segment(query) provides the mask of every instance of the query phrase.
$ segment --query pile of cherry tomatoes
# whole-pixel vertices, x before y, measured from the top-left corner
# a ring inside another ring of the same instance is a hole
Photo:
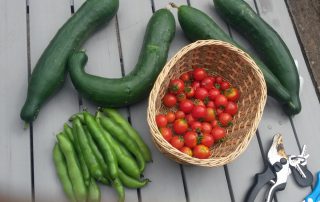
[[[209,75],[205,69],[200,67],[195,67],[193,70],[182,74],[180,78],[171,80],[167,92],[162,100],[163,105],[168,108],[167,114],[160,114],[156,115],[156,123],[164,139],[168,141],[172,146],[184,153],[193,157],[204,159],[210,157],[210,152],[209,148],[215,143],[223,141],[226,135],[226,130],[225,128],[232,125],[233,117],[238,112],[238,107],[237,102],[240,96],[239,90],[233,86],[221,76],[217,75]]]

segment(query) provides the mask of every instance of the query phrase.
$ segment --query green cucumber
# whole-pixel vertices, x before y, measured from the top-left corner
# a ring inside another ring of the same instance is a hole
[[[301,110],[301,105],[299,95],[299,90],[300,84],[298,72],[293,58],[288,48],[277,32],[259,16],[253,10],[244,0],[213,0],[215,7],[218,12],[228,23],[245,36],[258,53],[260,57],[282,84],[289,92],[291,99],[288,103],[285,104],[285,112],[290,115],[298,114]]]
[[[201,40],[212,39],[224,41],[230,43],[246,52],[247,51],[236,42],[217,25],[208,15],[197,9],[190,6],[182,5],[178,7],[178,19],[181,27],[184,33],[188,39],[192,41]],[[254,60],[261,70],[264,76],[267,86],[267,90],[268,94],[277,100],[281,103],[285,103],[290,100],[290,96],[287,90],[282,86],[280,82],[272,72],[266,67],[264,63],[257,58],[252,55],[251,56]]]
[[[119,0],[89,0],[84,3],[72,17],[61,27],[42,54],[35,67],[31,75],[28,87],[28,91],[26,100],[20,114],[21,119],[28,123],[35,120],[40,110],[40,108],[49,97],[62,87],[65,79],[67,59],[73,51],[79,49],[82,44],[90,35],[93,32],[102,25],[110,21],[117,11],[119,6]]]
[[[138,61],[133,71],[123,78],[106,78],[88,74],[84,71],[84,67],[87,61],[87,57],[85,53],[81,51],[75,52],[69,59],[68,64],[71,80],[75,87],[82,96],[101,106],[116,107],[122,107],[130,105],[139,101],[147,97],[158,75],[164,66],[166,62],[170,45],[175,33],[175,21],[171,12],[166,9],[160,9],[153,14],[147,26],[142,47]]]

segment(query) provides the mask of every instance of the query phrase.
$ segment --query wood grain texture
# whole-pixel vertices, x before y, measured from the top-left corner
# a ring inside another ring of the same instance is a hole
[[[26,6],[25,2],[16,0],[0,1],[0,58],[4,72],[0,75],[0,94],[1,98],[0,113],[2,114],[0,124],[1,129],[0,142],[0,157],[1,161],[0,166],[0,202],[4,196],[6,198],[10,197],[12,200],[21,199],[27,201],[31,201],[32,197],[31,189],[30,140],[29,130],[23,130],[23,121],[21,121],[19,116],[26,94],[25,88],[28,82],[27,41]]]

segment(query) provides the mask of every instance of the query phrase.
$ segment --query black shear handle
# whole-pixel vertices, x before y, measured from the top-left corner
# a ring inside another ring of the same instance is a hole
[[[245,200],[245,202],[254,202],[257,195],[263,186],[271,180],[276,178],[275,174],[274,173],[270,167],[268,166],[263,173],[259,173],[255,175],[255,179],[254,183],[247,194]]]

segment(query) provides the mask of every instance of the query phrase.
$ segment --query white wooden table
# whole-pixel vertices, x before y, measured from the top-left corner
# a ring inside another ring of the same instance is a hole
[[[86,107],[93,112],[96,107],[85,100],[80,100],[69,79],[63,89],[44,105],[37,119],[28,130],[23,130],[23,123],[18,116],[26,95],[28,76],[40,55],[60,26],[77,10],[84,0],[4,0],[0,0],[0,57],[2,74],[0,74],[0,119],[0,201],[6,201],[2,197],[10,196],[21,201],[67,201],[55,172],[52,159],[52,150],[56,134],[70,115]],[[219,202],[242,201],[253,180],[254,173],[263,171],[265,155],[273,135],[278,132],[283,133],[286,151],[290,154],[298,154],[303,144],[307,144],[309,153],[308,168],[314,173],[320,170],[320,158],[316,155],[320,154],[320,107],[319,102],[284,0],[246,0],[283,37],[298,65],[300,73],[304,80],[301,92],[302,112],[293,118],[285,115],[276,101],[269,97],[257,132],[246,151],[232,163],[220,168],[202,168],[179,165],[163,156],[152,143],[146,120],[146,100],[127,109],[121,109],[123,115],[130,117],[133,125],[141,134],[152,150],[154,162],[147,166],[145,176],[153,180],[148,186],[140,190],[126,190],[126,201],[161,202],[177,202],[184,201],[197,202],[214,201]],[[146,25],[153,11],[166,6],[170,0],[120,0],[120,6],[117,16],[106,26],[93,35],[84,45],[89,57],[87,71],[94,74],[112,77],[119,77],[130,72],[137,60]],[[239,35],[227,26],[216,14],[211,0],[172,0],[177,4],[189,4],[206,12],[238,42],[250,48]],[[289,178],[286,190],[277,193],[275,201],[282,202],[291,202],[300,201],[311,191],[311,187],[301,188],[296,185],[292,177]],[[177,32],[169,53],[170,57],[189,42],[185,39],[177,20]],[[102,201],[117,201],[116,193],[110,188],[103,186],[102,191]],[[263,193],[259,193],[257,201],[262,201]]]

